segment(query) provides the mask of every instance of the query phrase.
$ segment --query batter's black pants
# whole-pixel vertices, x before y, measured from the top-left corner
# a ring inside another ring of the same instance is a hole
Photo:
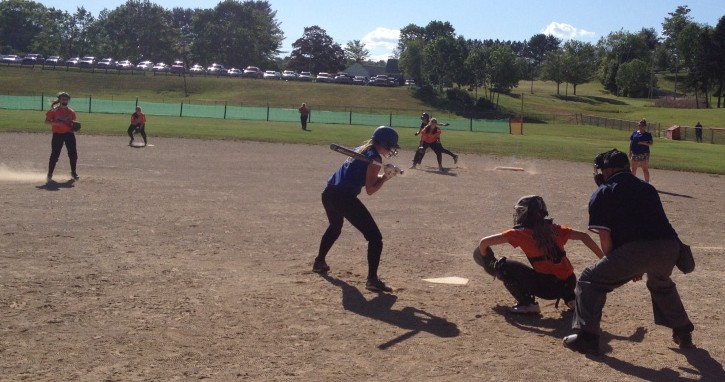
[[[319,251],[316,261],[324,260],[326,256],[341,233],[345,218],[357,229],[361,232],[368,242],[367,254],[368,266],[368,279],[377,279],[377,273],[383,247],[382,235],[376,223],[366,207],[357,197],[340,191],[333,187],[328,186],[322,193],[322,202],[330,224],[321,239]]]
[[[57,162],[60,156],[64,144],[65,144],[70,162],[71,172],[76,175],[76,167],[78,156],[77,152],[75,135],[71,132],[65,133],[53,133],[51,144],[52,151],[49,160],[48,176],[52,176]]]

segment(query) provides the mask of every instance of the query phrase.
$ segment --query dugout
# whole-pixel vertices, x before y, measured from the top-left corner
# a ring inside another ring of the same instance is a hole
[[[681,127],[678,125],[676,125],[671,127],[666,130],[666,137],[667,139],[676,140],[680,140],[681,138],[681,134],[680,136],[681,131]]]

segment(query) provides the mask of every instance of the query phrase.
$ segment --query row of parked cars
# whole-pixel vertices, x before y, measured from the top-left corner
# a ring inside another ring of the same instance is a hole
[[[59,56],[50,56],[46,58],[39,54],[28,54],[22,58],[17,55],[1,55],[1,63],[9,64],[55,66],[123,70],[136,70],[166,73],[183,73],[238,77],[295,81],[306,81],[313,82],[384,86],[395,86],[399,84],[397,78],[381,75],[370,78],[363,76],[354,76],[344,73],[331,74],[326,72],[321,72],[314,76],[309,72],[305,71],[299,72],[288,70],[282,72],[271,70],[264,71],[255,66],[249,66],[243,69],[233,68],[226,68],[221,64],[214,63],[207,67],[197,64],[187,68],[183,61],[177,60],[170,65],[163,62],[154,62],[147,60],[142,61],[134,65],[130,60],[115,60],[111,58],[104,58],[98,59],[93,56],[75,57],[65,60]]]

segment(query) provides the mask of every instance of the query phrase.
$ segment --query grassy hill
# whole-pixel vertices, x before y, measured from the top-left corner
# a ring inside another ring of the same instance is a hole
[[[228,102],[234,104],[296,108],[303,101],[320,110],[351,110],[356,112],[409,114],[417,116],[424,110],[444,119],[453,117],[449,112],[432,108],[413,96],[415,90],[407,87],[388,88],[304,82],[208,77],[184,77],[146,73],[127,74],[50,70],[0,66],[0,93],[15,95],[54,94],[61,89],[79,97],[91,95],[95,98],[154,101]],[[632,120],[637,120],[643,117],[666,126],[677,124],[693,126],[698,119],[707,127],[723,126],[725,109],[692,110],[654,108],[652,100],[620,98],[605,93],[597,83],[579,85],[576,97],[562,85],[560,95],[556,95],[556,84],[537,81],[531,87],[531,82],[522,82],[511,95],[500,95],[497,99],[499,106],[514,113],[551,116],[555,118],[540,118],[550,123],[526,124],[524,137],[501,134],[447,131],[444,138],[444,145],[455,152],[483,153],[497,155],[591,162],[592,154],[615,147],[626,152],[629,132],[588,126],[574,125],[557,115],[583,113]],[[300,134],[299,125],[292,123],[164,117],[153,117],[151,136],[174,136],[215,139],[235,139],[316,144],[338,143],[354,145],[369,137],[369,129],[358,126],[330,125],[313,125],[314,134]],[[657,141],[650,167],[657,168],[725,174],[725,145],[700,144],[662,139]],[[39,122],[38,111],[22,111],[0,110],[0,131],[47,132],[47,127]],[[127,116],[94,113],[80,116],[84,122],[84,133],[124,135],[128,122]],[[405,150],[414,150],[418,142],[411,131],[401,131],[401,144]]]

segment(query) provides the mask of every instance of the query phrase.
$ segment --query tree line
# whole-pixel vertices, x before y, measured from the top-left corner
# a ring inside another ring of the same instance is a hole
[[[441,90],[445,88],[471,89],[478,100],[478,89],[490,101],[497,94],[510,92],[524,80],[537,80],[555,81],[559,95],[563,84],[568,95],[569,84],[575,96],[577,86],[597,78],[611,94],[630,97],[649,97],[657,95],[656,72],[674,73],[676,80],[676,92],[690,92],[707,100],[717,96],[717,107],[721,107],[725,74],[725,15],[715,27],[695,22],[687,6],[679,6],[664,19],[662,37],[652,28],[642,28],[639,32],[619,31],[609,33],[595,44],[574,40],[563,41],[551,35],[538,34],[525,41],[511,41],[468,39],[457,34],[450,22],[432,21],[425,26],[410,24],[401,29],[398,46],[394,54],[405,77]],[[27,0],[1,0],[0,5],[0,50],[4,53],[40,53],[66,57],[88,55],[129,59],[135,62],[144,60],[169,61],[180,59],[188,63],[221,63],[233,67],[258,66],[266,68],[316,72],[338,72],[355,61],[379,66],[385,63],[368,61],[369,52],[359,40],[350,41],[343,47],[317,25],[304,28],[303,35],[292,44],[293,50],[285,58],[280,50],[284,35],[269,1],[224,0],[211,9],[174,8],[169,10],[147,0],[131,0],[112,10],[105,9],[96,17],[80,6],[73,14]]]

